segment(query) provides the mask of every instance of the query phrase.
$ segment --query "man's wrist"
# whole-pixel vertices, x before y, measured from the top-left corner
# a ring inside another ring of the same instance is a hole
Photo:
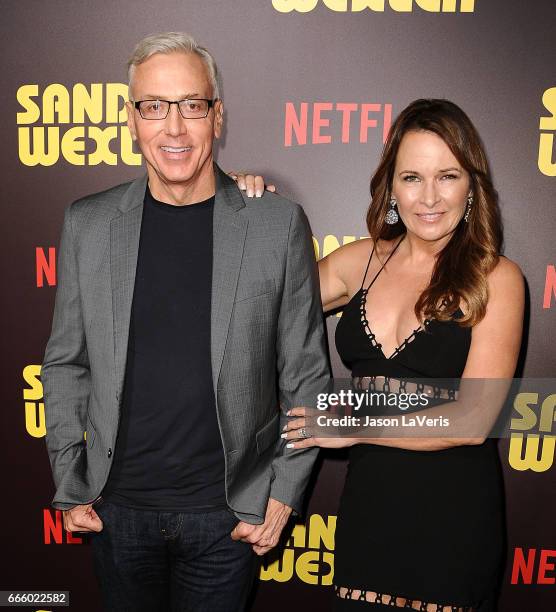
[[[271,501],[272,502],[273,502],[275,506],[276,510],[282,513],[288,513],[288,517],[294,509],[286,503],[273,497],[269,497],[269,506]]]

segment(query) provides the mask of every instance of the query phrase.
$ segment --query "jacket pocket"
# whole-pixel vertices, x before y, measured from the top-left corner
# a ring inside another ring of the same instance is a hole
[[[87,415],[86,430],[86,445],[87,449],[91,449],[94,444],[96,435],[96,431],[94,426],[91,421],[89,415]]]
[[[279,414],[277,413],[270,421],[257,432],[256,437],[256,441],[257,453],[260,455],[266,451],[272,443],[278,442],[279,438]]]
[[[239,286],[236,296],[235,303],[261,296],[274,293],[276,287],[274,279],[266,279],[262,280],[258,280],[246,283]]]

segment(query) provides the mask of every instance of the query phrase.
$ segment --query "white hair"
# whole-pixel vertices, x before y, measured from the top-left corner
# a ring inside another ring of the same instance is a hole
[[[206,49],[197,44],[193,37],[186,33],[182,32],[167,32],[150,35],[141,40],[136,46],[127,64],[128,68],[128,81],[130,89],[135,67],[143,63],[153,55],[158,53],[167,54],[174,52],[193,53],[197,54],[205,63],[213,91],[213,99],[219,98],[218,71],[215,60],[211,53]]]

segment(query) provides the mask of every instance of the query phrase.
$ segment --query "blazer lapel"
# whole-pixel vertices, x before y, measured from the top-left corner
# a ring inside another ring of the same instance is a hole
[[[248,223],[247,219],[237,214],[246,205],[235,183],[215,165],[216,189],[213,223],[213,258],[211,308],[211,358],[214,389],[216,393],[239,275]],[[110,257],[114,331],[114,351],[117,397],[119,401],[123,390],[131,311],[138,255],[140,231],[147,177],[145,176],[132,183],[123,197],[119,208],[122,214],[111,221],[111,234]]]
[[[218,383],[231,316],[241,265],[248,223],[247,219],[237,213],[246,206],[235,182],[215,165],[216,183],[216,192],[213,222],[213,259],[211,313],[211,352],[213,383],[216,397]]]
[[[137,264],[140,232],[147,177],[145,176],[132,182],[122,198],[119,208],[122,214],[111,221],[110,234],[110,260],[114,339],[114,350],[117,400],[121,398],[124,381],[131,310]]]

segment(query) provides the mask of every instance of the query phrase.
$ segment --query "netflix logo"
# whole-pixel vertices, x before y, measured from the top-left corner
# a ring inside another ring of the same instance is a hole
[[[547,265],[544,295],[543,304],[543,309],[550,309],[556,300],[556,267],[553,265]]]
[[[35,252],[36,282],[36,287],[52,286],[56,286],[56,250],[53,246],[47,249],[40,247],[36,247]]]
[[[554,585],[556,582],[555,563],[556,559],[556,550],[531,548],[526,551],[519,547],[514,548],[514,555],[511,579],[511,585],[521,584],[528,585],[534,584],[541,585]]]
[[[63,524],[62,511],[45,508],[43,510],[43,522],[44,544],[82,544],[83,541],[82,537],[78,537],[69,532],[64,529]]]
[[[353,142],[362,143],[367,143],[370,138],[382,145],[386,140],[392,123],[392,104],[375,103],[319,102],[310,103],[305,101],[298,104],[289,101],[285,104],[284,119],[284,147],[337,143],[348,144]],[[375,131],[376,136],[372,136]]]

